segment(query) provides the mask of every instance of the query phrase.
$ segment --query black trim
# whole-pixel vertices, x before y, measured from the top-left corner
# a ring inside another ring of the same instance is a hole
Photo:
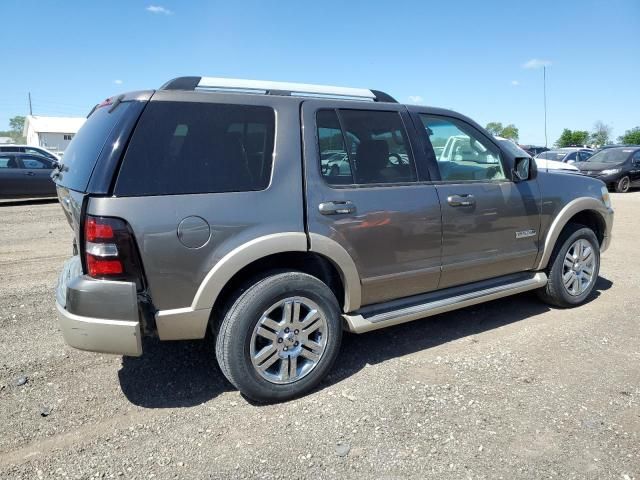
[[[394,103],[398,103],[397,100],[388,94],[382,91],[371,89],[370,88],[371,92],[375,95],[375,101],[378,102]]]
[[[161,90],[186,90],[191,91],[195,90],[199,83],[202,77],[196,76],[188,76],[182,77],[175,78],[167,82],[159,88]]]

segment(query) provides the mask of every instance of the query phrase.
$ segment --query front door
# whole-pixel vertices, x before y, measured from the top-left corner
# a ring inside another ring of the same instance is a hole
[[[443,239],[441,288],[458,285],[531,269],[538,254],[540,216],[538,184],[536,180],[515,183],[511,179],[499,149],[496,144],[477,129],[458,118],[423,113],[413,116],[417,124],[422,128],[430,158],[436,165],[435,172],[441,176],[436,186],[442,207]]]
[[[416,165],[416,155],[408,137],[416,132],[403,106],[391,104],[337,102],[333,105],[327,101],[305,101],[302,108],[303,122],[308,232],[335,240],[354,260],[361,282],[363,306],[437,289],[440,274],[441,223],[439,203],[436,190]]]

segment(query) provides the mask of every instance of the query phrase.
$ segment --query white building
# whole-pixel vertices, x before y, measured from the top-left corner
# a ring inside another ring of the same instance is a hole
[[[86,119],[82,117],[57,117],[37,116],[27,115],[25,121],[23,135],[26,139],[26,143],[30,145],[43,147],[53,152],[63,152],[73,137],[84,123]]]

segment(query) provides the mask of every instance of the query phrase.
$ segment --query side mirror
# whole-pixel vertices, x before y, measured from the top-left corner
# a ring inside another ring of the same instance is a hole
[[[533,160],[529,157],[520,157],[515,159],[515,164],[513,172],[514,180],[518,182],[521,181],[526,181],[533,178],[533,174],[532,170]]]

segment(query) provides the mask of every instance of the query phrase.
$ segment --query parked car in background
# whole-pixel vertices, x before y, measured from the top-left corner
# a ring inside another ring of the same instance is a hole
[[[7,199],[50,197],[56,197],[56,186],[50,177],[56,163],[53,159],[42,156],[28,153],[10,152],[0,152],[0,198]]]
[[[9,145],[0,145],[0,153],[10,152],[19,153],[24,153],[40,155],[50,159],[50,160],[57,161],[61,158],[60,157],[44,148],[35,146],[23,145],[18,145],[13,144]]]
[[[536,158],[568,163],[572,163],[580,161],[584,161],[594,153],[594,150],[586,148],[572,147],[567,147],[548,151],[538,154]]]
[[[60,203],[73,233],[74,255],[65,263],[58,281],[56,300],[60,328],[67,343],[80,349],[136,356],[143,354],[143,332],[167,340],[203,339],[211,331],[220,368],[229,381],[254,401],[282,401],[306,393],[326,376],[339,353],[343,329],[357,334],[536,289],[544,302],[561,307],[579,306],[589,298],[598,278],[600,254],[610,243],[613,214],[605,185],[587,176],[538,171],[530,156],[500,144],[484,128],[463,115],[444,109],[401,104],[378,90],[186,76],[168,82],[159,90],[139,91],[110,98],[95,109],[67,148],[62,166],[54,171]],[[336,176],[320,165],[339,152],[350,169]],[[432,145],[446,145],[439,154]]]
[[[608,145],[604,145],[600,147],[597,151],[599,151],[614,148],[625,147],[629,148],[636,147],[640,147],[640,145],[630,144],[612,144]]]
[[[559,161],[542,159],[537,157],[534,160],[538,168],[538,169],[579,173],[579,169],[573,165]],[[495,137],[502,146],[507,149],[513,150],[514,154],[518,156],[530,155],[529,153],[514,142],[508,139],[501,137]]]
[[[615,189],[616,192],[624,193],[628,192],[631,187],[640,187],[640,146],[634,147],[620,147],[604,149],[598,152],[583,162],[576,163],[581,172],[589,176],[600,179],[606,184],[608,188]]]
[[[525,145],[519,145],[520,149],[521,148],[528,153],[533,157],[534,157],[539,154],[551,150],[548,148],[543,146]]]

